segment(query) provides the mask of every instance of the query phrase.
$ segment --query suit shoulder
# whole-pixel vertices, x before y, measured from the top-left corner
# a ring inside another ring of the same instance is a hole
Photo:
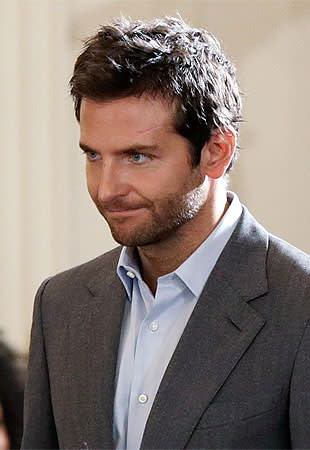
[[[274,236],[270,236],[268,256],[267,257],[267,276],[270,292],[272,292],[278,303],[283,305],[287,315],[291,310],[291,316],[293,310],[300,316],[300,320],[303,322],[305,318],[310,319],[310,260],[309,255],[280,239]]]
[[[270,267],[277,268],[285,272],[291,272],[299,276],[305,276],[309,283],[310,267],[310,256],[301,250],[297,248],[283,240],[273,235],[269,235],[269,243],[268,260]]]

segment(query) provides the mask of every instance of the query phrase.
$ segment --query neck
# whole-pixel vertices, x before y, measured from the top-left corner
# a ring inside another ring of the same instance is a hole
[[[176,230],[174,234],[164,241],[154,244],[137,248],[140,260],[140,267],[142,276],[155,296],[157,285],[157,280],[159,277],[172,272],[178,268],[202,243],[212,232],[219,222],[225,213],[228,207],[226,190],[222,184],[214,180],[211,184],[207,199],[204,206],[194,218]]]

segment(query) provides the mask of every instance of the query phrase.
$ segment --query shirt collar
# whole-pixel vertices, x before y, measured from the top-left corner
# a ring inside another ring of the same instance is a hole
[[[175,272],[179,278],[183,281],[196,297],[199,297],[209,276],[213,269],[219,257],[235,229],[242,212],[242,207],[237,195],[229,191],[227,193],[227,197],[230,204],[225,214],[212,232],[202,244],[177,268]]]
[[[135,249],[131,247],[124,246],[121,251],[117,267],[117,274],[122,282],[126,290],[127,294],[129,300],[131,300],[131,296],[133,279],[136,277],[140,280],[142,280],[139,267]]]
[[[232,234],[235,229],[242,212],[242,206],[236,194],[228,190],[227,197],[230,203],[226,212],[218,224],[209,236],[174,272],[193,294],[198,299],[208,278],[225,246],[229,240]],[[130,247],[123,247],[119,259],[117,267],[117,273],[125,288],[129,299],[131,299],[132,286],[133,278],[137,277],[138,280],[142,280],[134,249]]]

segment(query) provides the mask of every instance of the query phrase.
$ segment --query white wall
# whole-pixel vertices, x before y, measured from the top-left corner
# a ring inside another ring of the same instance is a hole
[[[308,83],[310,67],[308,52],[310,45],[310,2],[306,0],[263,0],[163,1],[43,0],[1,0],[0,36],[1,66],[0,82],[1,110],[1,220],[0,224],[1,246],[1,306],[0,327],[9,341],[17,350],[27,350],[34,292],[41,280],[47,276],[91,258],[109,249],[114,245],[107,228],[89,201],[85,186],[83,160],[78,149],[78,129],[74,119],[72,104],[68,94],[68,84],[74,60],[80,49],[80,39],[94,32],[99,24],[122,13],[134,17],[151,17],[179,12],[194,25],[206,26],[221,39],[228,54],[237,65],[242,87],[245,92],[245,123],[243,127],[241,143],[243,147],[239,163],[232,177],[232,186],[260,221],[272,231],[306,251],[310,251],[308,234],[310,213],[308,197],[308,186],[310,151],[309,138],[310,92]]]

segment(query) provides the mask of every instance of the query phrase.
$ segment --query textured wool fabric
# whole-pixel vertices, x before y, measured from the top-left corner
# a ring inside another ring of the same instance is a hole
[[[159,388],[146,425],[141,447],[145,449],[270,448],[310,448],[310,399],[309,390],[310,356],[310,267],[309,256],[266,232],[244,208],[238,225],[215,266],[197,303],[169,364]],[[25,425],[22,449],[112,449],[112,426],[116,363],[122,317],[126,293],[115,272],[120,250],[116,249],[88,263],[60,274],[43,283],[36,297],[32,333],[28,380],[25,398]]]

